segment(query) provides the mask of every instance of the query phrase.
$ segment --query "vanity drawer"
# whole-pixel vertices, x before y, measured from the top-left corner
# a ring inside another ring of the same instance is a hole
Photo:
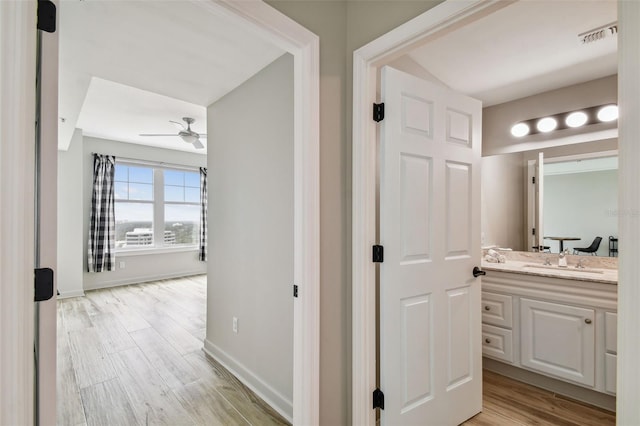
[[[617,313],[609,312],[605,312],[605,347],[607,352],[617,353]]]
[[[512,331],[507,329],[496,327],[489,325],[482,325],[482,342],[483,354],[503,361],[512,362],[514,361],[513,354],[513,344]]]
[[[482,323],[489,324],[509,328],[513,326],[512,314],[513,310],[512,305],[512,296],[486,292],[482,292]]]

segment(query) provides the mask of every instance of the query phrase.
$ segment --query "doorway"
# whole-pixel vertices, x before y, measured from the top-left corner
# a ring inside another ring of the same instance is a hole
[[[505,2],[500,3],[476,2],[457,5],[452,2],[445,2],[417,18],[355,52],[354,57],[354,98],[353,173],[359,180],[354,179],[353,220],[353,235],[358,237],[353,239],[353,325],[354,347],[353,359],[365,362],[354,362],[353,422],[360,424],[375,424],[375,413],[363,403],[370,400],[372,391],[376,388],[375,329],[375,274],[375,266],[370,260],[371,246],[376,245],[376,173],[370,160],[376,157],[377,126],[370,118],[371,103],[377,102],[376,91],[376,70],[382,66],[392,62],[422,43],[427,43],[441,35],[440,31],[456,31],[468,23],[486,16],[512,4]]]
[[[315,35],[264,3],[252,4],[228,2],[195,3],[202,9],[202,15],[221,16],[233,25],[257,35],[279,47],[293,56],[294,68],[294,108],[296,112],[294,119],[294,221],[294,281],[302,290],[293,301],[293,344],[293,422],[303,424],[317,423],[318,415],[319,383],[319,243],[318,238],[319,218],[318,195],[319,191],[318,126],[318,40]],[[48,418],[55,417],[51,411],[51,400],[55,398],[55,381],[43,383],[39,391],[47,408],[41,408],[41,415]],[[40,368],[55,371],[55,345],[42,345]],[[50,318],[41,318],[41,328],[55,337],[55,321]],[[57,68],[55,61],[44,63],[44,74],[54,73]],[[46,111],[56,121],[56,107]],[[53,86],[48,89],[55,94],[57,89]],[[54,252],[56,248],[47,248]],[[53,368],[49,365],[53,359]]]

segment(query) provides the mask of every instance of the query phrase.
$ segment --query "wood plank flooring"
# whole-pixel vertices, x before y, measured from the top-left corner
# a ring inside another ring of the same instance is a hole
[[[463,424],[467,426],[526,426],[530,425],[567,426],[598,426],[615,425],[615,413],[568,399],[554,393],[516,381],[489,371],[483,370],[483,412],[477,415]]]
[[[202,350],[206,317],[206,276],[197,276],[86,292],[85,297],[58,300],[57,425],[70,425],[286,425],[289,423],[215,361],[207,357]]]
[[[201,350],[206,318],[206,275],[87,292],[86,297],[58,300],[58,362],[57,373],[58,425],[284,425],[289,424],[219,364],[207,357]],[[463,424],[470,426],[507,426],[550,425],[598,426],[615,425],[615,413],[585,405],[485,370],[483,384],[483,412]]]

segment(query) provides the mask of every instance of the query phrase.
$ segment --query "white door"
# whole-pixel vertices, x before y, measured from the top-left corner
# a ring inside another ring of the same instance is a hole
[[[380,270],[380,385],[385,397],[381,418],[383,425],[455,425],[480,412],[482,400],[480,278],[473,278],[472,270],[480,261],[480,169],[481,147],[481,102],[385,66],[382,70],[382,99],[385,104],[385,117],[381,124],[380,191],[380,242],[384,247],[385,258]]]

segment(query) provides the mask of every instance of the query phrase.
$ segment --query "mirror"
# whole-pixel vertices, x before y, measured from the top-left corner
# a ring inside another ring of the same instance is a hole
[[[579,240],[563,240],[563,246],[573,253],[573,247],[588,247],[596,236],[601,236],[602,240],[596,254],[602,256],[617,256],[617,241],[612,240],[611,254],[609,237],[617,238],[617,138],[550,147],[544,149],[488,156],[482,158],[482,246],[487,247],[503,247],[521,251],[534,251],[538,244],[533,232],[536,219],[535,187],[531,179],[535,176],[535,164],[541,151],[544,155],[543,180],[543,237],[579,238]],[[543,245],[554,253],[559,252],[559,240],[543,239]]]
[[[585,255],[610,256],[617,256],[618,219],[617,215],[618,189],[618,161],[617,152],[601,152],[571,156],[544,158],[543,178],[537,177],[543,188],[542,214],[538,213],[542,219],[542,230],[543,244],[551,252],[559,253],[561,248],[568,249],[570,253]]]

